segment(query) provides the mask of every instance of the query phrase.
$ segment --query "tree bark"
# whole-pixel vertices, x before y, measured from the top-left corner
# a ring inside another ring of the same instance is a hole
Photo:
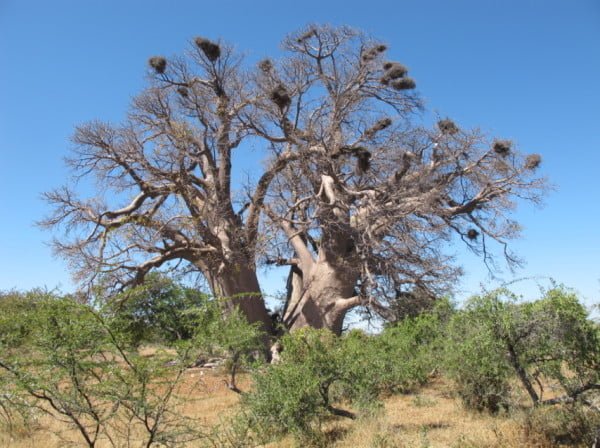
[[[230,309],[237,306],[250,323],[260,322],[263,330],[269,337],[273,332],[273,327],[271,318],[268,313],[260,288],[256,272],[254,268],[246,263],[229,264],[217,272],[212,272],[205,274],[210,284],[211,289],[215,297],[226,299],[226,306]]]
[[[354,287],[358,278],[358,273],[352,268],[348,266],[336,266],[323,259],[315,262],[304,273],[290,272],[291,279],[288,283],[288,300],[287,307],[284,311],[284,322],[291,331],[308,326],[315,328],[325,328],[337,335],[341,334],[343,322],[347,312],[357,305],[354,295]]]
[[[534,406],[537,406],[540,400],[539,396],[536,391],[531,382],[525,369],[519,361],[518,356],[514,348],[514,347],[510,341],[507,341],[508,351],[509,357],[509,361],[515,370],[521,382],[527,391],[529,395],[532,400]]]

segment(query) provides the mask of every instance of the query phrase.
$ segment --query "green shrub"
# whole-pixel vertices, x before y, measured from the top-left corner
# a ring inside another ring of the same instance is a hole
[[[515,350],[518,357],[518,363],[526,369],[530,377],[541,376],[546,379],[559,383],[565,394],[572,395],[589,386],[600,382],[600,328],[588,318],[588,313],[575,294],[563,288],[555,288],[546,292],[543,298],[534,302],[520,305],[521,320],[513,319],[520,324],[507,328],[512,334],[503,338],[514,342]],[[543,400],[541,390],[539,400]]]
[[[41,302],[54,297],[53,293],[38,289],[27,292],[19,292],[15,291],[5,292],[0,292],[0,346],[4,349],[14,349],[26,343],[32,332],[32,324],[28,321],[27,316],[35,311]]]
[[[265,350],[265,335],[261,329],[259,321],[251,325],[237,307],[225,313],[219,302],[215,300],[205,300],[201,306],[187,310],[184,315],[193,325],[193,330],[191,342],[196,351],[205,354],[222,356],[226,358],[225,367],[230,378],[227,387],[236,392],[241,392],[236,385],[236,375],[240,368],[251,366],[255,362],[259,362],[264,359],[263,355]]]
[[[176,341],[190,339],[194,333],[195,327],[194,317],[189,315],[187,311],[192,308],[201,307],[210,298],[196,289],[185,287],[166,276],[154,273],[147,276],[143,284],[130,289],[118,295],[110,297],[104,297],[102,291],[97,292],[96,300],[101,306],[105,315],[111,318],[113,327],[119,325],[121,332],[129,334],[132,343],[138,344],[145,343],[172,343]]]
[[[125,437],[125,444],[175,444],[199,437],[199,431],[175,411],[178,386],[185,368],[190,361],[191,346],[181,347],[175,363],[167,363],[174,355],[158,352],[152,357],[142,357],[135,347],[129,344],[130,336],[121,333],[92,308],[76,302],[68,297],[61,297],[39,291],[23,295],[25,303],[11,307],[11,314],[3,316],[4,335],[0,343],[0,396],[11,398],[2,402],[8,414],[15,412],[25,415],[42,410],[52,416],[68,423],[77,431],[85,445],[92,447],[101,441],[109,443],[117,437]],[[129,431],[135,425],[140,431]]]
[[[376,355],[379,365],[376,370],[378,372],[381,390],[389,392],[408,392],[422,385],[428,380],[429,376],[439,368],[439,362],[443,347],[447,322],[453,312],[450,302],[441,299],[431,311],[425,312],[417,316],[404,319],[386,328],[374,341],[375,349],[371,352]]]
[[[457,313],[449,324],[446,348],[445,369],[451,378],[455,380],[458,394],[466,405],[477,410],[487,410],[494,412],[507,407],[510,400],[510,380],[513,373],[505,358],[504,347],[501,340],[496,337],[493,330],[493,324],[495,317],[495,312],[491,307],[491,302],[486,298],[474,298],[467,305],[465,310]]]
[[[441,307],[435,311],[413,318],[408,318],[387,329],[380,335],[368,335],[359,330],[354,330],[340,338],[325,330],[303,329],[283,337],[282,342],[283,350],[280,363],[270,366],[264,371],[258,371],[254,376],[255,389],[243,397],[243,408],[260,432],[272,438],[291,433],[297,439],[306,443],[319,444],[326,443],[321,427],[323,421],[334,416],[354,417],[351,413],[334,406],[340,403],[349,405],[363,414],[374,412],[381,406],[380,395],[384,393],[411,390],[424,383],[437,364],[435,353],[440,350],[445,317]]]
[[[549,405],[567,401],[585,400],[600,387],[600,340],[598,328],[588,317],[586,310],[579,302],[576,295],[563,288],[555,288],[546,292],[542,298],[534,302],[520,303],[514,294],[504,288],[470,300],[464,310],[455,315],[449,327],[445,361],[447,373],[456,381],[459,394],[468,406],[497,412],[500,408],[510,406],[512,397],[517,391],[510,385],[520,385],[520,393],[526,393],[533,405]],[[562,390],[563,396],[551,399],[544,399],[544,384],[558,385]]]
[[[335,383],[344,381],[344,361],[339,338],[326,330],[315,330],[307,328],[285,336],[282,341],[284,349],[280,363],[271,366],[263,372],[257,372],[254,376],[254,390],[244,396],[243,403],[245,409],[252,418],[255,429],[267,439],[281,436],[290,432],[298,440],[317,445],[323,443],[323,434],[320,428],[324,418],[336,412],[332,405],[332,387]]]

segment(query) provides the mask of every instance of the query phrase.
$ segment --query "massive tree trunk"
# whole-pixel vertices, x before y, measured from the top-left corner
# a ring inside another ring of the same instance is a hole
[[[288,282],[288,298],[284,312],[284,323],[291,330],[308,326],[315,328],[326,328],[339,335],[342,331],[344,318],[349,310],[360,305],[360,296],[354,291],[360,276],[360,261],[357,256],[349,215],[346,210],[335,206],[337,199],[336,189],[333,179],[329,176],[321,175],[322,183],[318,195],[326,205],[319,213],[319,218],[322,222],[335,223],[322,233],[319,244],[313,243],[313,252],[308,248],[306,235],[302,236],[287,220],[281,220],[280,224],[296,254]]]
[[[342,330],[344,319],[348,311],[359,304],[358,298],[355,294],[355,285],[358,279],[358,274],[355,269],[345,264],[335,265],[325,259],[319,259],[303,270],[294,267],[290,272],[290,277],[288,283],[288,299],[283,317],[285,325],[292,331],[296,329],[308,326],[315,328],[325,328],[339,335]]]
[[[261,322],[262,329],[270,336],[273,332],[273,327],[271,318],[268,313],[260,288],[255,268],[247,263],[238,263],[236,264],[229,264],[218,270],[212,270],[208,271],[205,266],[201,266],[201,270],[204,272],[214,296],[220,298],[225,299],[226,306],[230,309],[237,306],[250,323]]]
[[[255,269],[249,267],[244,265],[236,265],[226,269],[216,280],[214,293],[219,297],[224,297],[228,299],[228,305],[238,307],[246,317],[250,323],[261,322],[264,330],[270,334],[273,331],[271,319],[267,311],[266,306],[260,288]]]

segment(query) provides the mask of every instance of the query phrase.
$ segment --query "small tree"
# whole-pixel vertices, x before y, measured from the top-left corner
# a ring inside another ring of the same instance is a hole
[[[6,405],[15,403],[22,409],[47,414],[66,423],[76,430],[85,444],[91,448],[103,442],[119,447],[123,443],[138,443],[148,447],[154,444],[172,445],[201,437],[198,428],[176,412],[177,393],[186,367],[191,359],[191,346],[182,347],[178,354],[176,363],[166,364],[168,358],[159,354],[151,358],[140,356],[135,347],[129,344],[130,336],[120,333],[92,309],[67,298],[57,297],[51,294],[32,293],[25,296],[25,306],[13,307],[12,312],[1,316],[11,321],[10,329],[2,319],[2,336],[0,343],[0,395],[9,395],[13,400]],[[11,299],[17,303],[18,299],[14,294]]]
[[[494,316],[487,312],[489,307],[480,306],[480,300],[489,304],[485,299],[474,298],[467,306],[465,311],[458,312],[449,325],[448,342],[446,348],[445,368],[451,378],[455,380],[459,395],[467,406],[479,410],[487,410],[495,412],[508,407],[511,393],[510,380],[514,372],[506,362],[504,342],[495,336],[492,326]]]
[[[450,372],[457,381],[462,395],[468,404],[496,411],[500,405],[509,406],[510,379],[517,378],[534,406],[579,402],[591,404],[589,395],[600,389],[600,334],[597,326],[589,320],[586,310],[579,302],[575,294],[563,288],[555,288],[546,292],[543,298],[533,302],[518,303],[516,296],[506,289],[499,289],[471,300],[464,311],[457,314],[451,325],[448,353]],[[544,384],[558,384],[564,393],[552,398],[544,399]]]
[[[150,273],[143,284],[128,290],[116,296],[96,298],[102,308],[103,314],[110,318],[113,325],[119,325],[123,333],[130,334],[134,342],[159,342],[171,344],[176,341],[191,339],[195,331],[193,317],[186,312],[192,308],[199,307],[209,300],[208,296],[194,288],[186,287],[166,276],[156,273]]]
[[[355,414],[333,406],[335,387],[354,386],[347,383],[349,371],[344,358],[340,340],[328,331],[316,330],[307,328],[283,338],[284,349],[281,362],[270,366],[265,372],[260,372],[254,376],[255,388],[243,397],[243,405],[251,420],[267,440],[291,433],[299,440],[317,444],[324,443],[324,435],[320,424],[329,416],[336,415],[353,418]]]
[[[435,374],[439,371],[444,350],[447,324],[454,312],[453,305],[447,300],[439,299],[431,309],[413,317],[409,317],[386,327],[382,333],[374,340],[375,347],[374,352],[378,358],[380,366],[380,387],[383,392],[408,392],[424,384]]]
[[[225,314],[222,304],[215,300],[205,302],[202,306],[188,310],[187,314],[192,317],[195,327],[194,336],[191,342],[196,349],[204,352],[220,354],[226,356],[226,366],[229,377],[227,385],[233,392],[242,393],[236,383],[236,375],[242,367],[251,365],[256,361],[260,361],[263,353],[262,331],[256,323],[250,324],[240,310],[236,308]]]

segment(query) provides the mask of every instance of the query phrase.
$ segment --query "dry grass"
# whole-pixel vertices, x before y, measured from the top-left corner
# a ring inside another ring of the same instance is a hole
[[[524,433],[517,419],[505,416],[493,416],[475,413],[465,410],[458,399],[448,394],[449,385],[440,379],[415,394],[388,397],[385,401],[383,410],[373,416],[354,421],[339,419],[328,422],[325,427],[331,439],[331,446],[337,448],[357,448],[362,447],[383,448],[394,447],[405,448],[422,447],[491,448],[536,447],[524,440]],[[212,426],[236,411],[240,396],[227,389],[224,374],[194,367],[187,372],[183,392],[185,402],[180,409],[184,414],[198,420],[198,425]],[[30,428],[18,427],[9,433],[0,429],[0,447],[29,448],[40,447],[55,448],[67,446],[81,446],[78,434],[66,425],[48,417],[42,417]],[[284,448],[295,446],[290,437],[267,446]],[[242,375],[239,380],[240,389],[246,390],[250,385],[249,377]],[[100,447],[109,446],[101,442]]]
[[[447,394],[448,385],[439,380],[415,394],[391,397],[385,401],[385,411],[382,415],[358,423],[343,439],[334,445],[339,448],[362,447],[454,447],[458,448],[477,447],[521,447],[528,446],[522,436],[522,429],[516,420],[506,417],[475,413],[465,410],[460,401]]]
[[[228,389],[225,383],[225,376],[219,372],[198,368],[191,368],[186,371],[186,377],[178,392],[181,403],[179,410],[182,414],[198,421],[198,426],[208,428],[218,423],[237,408],[239,396]],[[43,414],[25,425],[21,422],[14,422],[11,429],[4,425],[0,425],[0,448],[8,447],[13,448],[60,448],[68,446],[85,446],[79,433],[68,424]],[[249,378],[242,375],[238,381],[239,387],[243,389],[249,387]],[[99,441],[97,447],[102,448],[112,446],[106,441]],[[141,434],[140,430],[133,430],[133,440],[136,433]],[[122,446],[127,446],[124,442]]]

